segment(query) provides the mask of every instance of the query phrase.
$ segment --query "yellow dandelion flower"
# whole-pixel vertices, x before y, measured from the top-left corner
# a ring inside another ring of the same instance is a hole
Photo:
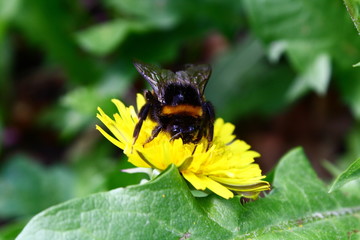
[[[220,117],[215,121],[213,142],[209,150],[206,138],[197,143],[183,144],[181,137],[170,142],[170,137],[166,132],[162,132],[150,142],[146,143],[147,140],[151,135],[156,123],[148,119],[145,120],[142,127],[137,141],[133,145],[133,132],[138,119],[137,114],[133,106],[127,107],[119,100],[113,98],[112,102],[116,105],[118,112],[113,115],[113,119],[104,113],[99,107],[97,117],[108,128],[112,135],[109,134],[97,125],[96,128],[112,143],[123,150],[131,163],[137,167],[144,168],[152,168],[161,171],[165,170],[169,165],[174,164],[179,170],[182,175],[195,189],[200,190],[208,189],[220,196],[226,199],[232,198],[235,192],[247,198],[256,198],[261,191],[267,190],[271,187],[268,182],[262,180],[265,176],[262,175],[258,164],[254,164],[254,158],[261,156],[257,152],[250,150],[250,146],[243,141],[236,139],[233,133],[234,129],[234,125],[225,122]],[[137,94],[137,109],[141,109],[145,102],[143,95]]]

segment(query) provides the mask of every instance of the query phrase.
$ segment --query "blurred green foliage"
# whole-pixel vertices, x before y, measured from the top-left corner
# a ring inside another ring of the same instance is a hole
[[[68,199],[131,184],[138,183],[142,176],[120,173],[120,169],[131,167],[121,155],[94,130],[96,109],[100,105],[108,114],[115,111],[109,99],[118,97],[129,104],[134,103],[135,93],[146,87],[144,80],[140,80],[132,64],[133,57],[176,70],[186,63],[210,62],[213,67],[213,73],[206,90],[206,96],[215,105],[217,116],[235,122],[250,116],[262,116],[268,118],[289,107],[311,91],[325,97],[331,87],[351,110],[351,115],[356,123],[360,118],[360,70],[351,66],[360,61],[360,39],[342,2],[333,0],[242,0],[206,0],[186,1],[154,0],[150,1],[132,0],[83,0],[79,1],[43,0],[0,0],[0,152],[2,160],[0,179],[0,218],[4,223],[0,239],[11,239],[17,234],[18,222],[47,207]],[[347,141],[344,158],[353,160],[359,157],[359,145],[360,133],[355,123]],[[49,130],[56,146],[55,150],[40,143],[47,142]],[[45,162],[51,166],[43,166],[38,162]],[[36,142],[39,136],[46,140]],[[28,147],[36,145],[38,150]],[[33,145],[25,143],[33,140]]]

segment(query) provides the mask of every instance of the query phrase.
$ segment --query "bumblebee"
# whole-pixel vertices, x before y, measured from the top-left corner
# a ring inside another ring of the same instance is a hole
[[[215,115],[213,106],[210,102],[205,100],[204,94],[204,90],[211,74],[211,69],[210,65],[186,65],[185,70],[174,72],[160,68],[154,65],[143,63],[139,61],[134,61],[134,65],[138,72],[148,81],[152,88],[152,91],[146,90],[144,94],[146,103],[138,113],[139,121],[136,125],[133,133],[134,143],[135,143],[139,135],[144,120],[149,118],[158,124],[153,130],[151,135],[146,143],[151,141],[162,131],[167,132],[171,136],[170,140],[181,138],[184,143],[198,143],[204,136],[208,142],[208,148],[211,144],[213,139],[214,123]]]

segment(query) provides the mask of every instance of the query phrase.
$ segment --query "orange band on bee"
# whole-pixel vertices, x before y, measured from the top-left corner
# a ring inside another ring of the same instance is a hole
[[[182,105],[172,106],[164,106],[162,109],[162,113],[163,115],[180,114],[188,115],[196,117],[199,117],[203,115],[202,107],[198,106],[195,106],[183,104]]]

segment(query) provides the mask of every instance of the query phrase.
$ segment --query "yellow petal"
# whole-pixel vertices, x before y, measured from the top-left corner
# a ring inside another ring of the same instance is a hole
[[[207,177],[203,176],[202,175],[202,179],[205,183],[207,188],[218,195],[226,199],[232,198],[234,195],[230,190],[217,182]]]
[[[190,183],[198,190],[205,190],[206,188],[206,183],[200,178],[193,173],[191,172],[182,172],[183,177]]]
[[[144,106],[146,102],[144,97],[143,95],[138,93],[136,96],[137,109],[138,113],[143,106]]]
[[[116,146],[122,149],[124,149],[126,145],[121,142],[117,140],[104,131],[102,128],[97,125],[96,124],[96,129],[100,131],[102,135],[106,138],[112,143]]]
[[[129,153],[128,158],[129,156],[128,161],[131,163],[135,166],[142,168],[151,168],[151,166],[144,161],[138,154],[130,154]]]

